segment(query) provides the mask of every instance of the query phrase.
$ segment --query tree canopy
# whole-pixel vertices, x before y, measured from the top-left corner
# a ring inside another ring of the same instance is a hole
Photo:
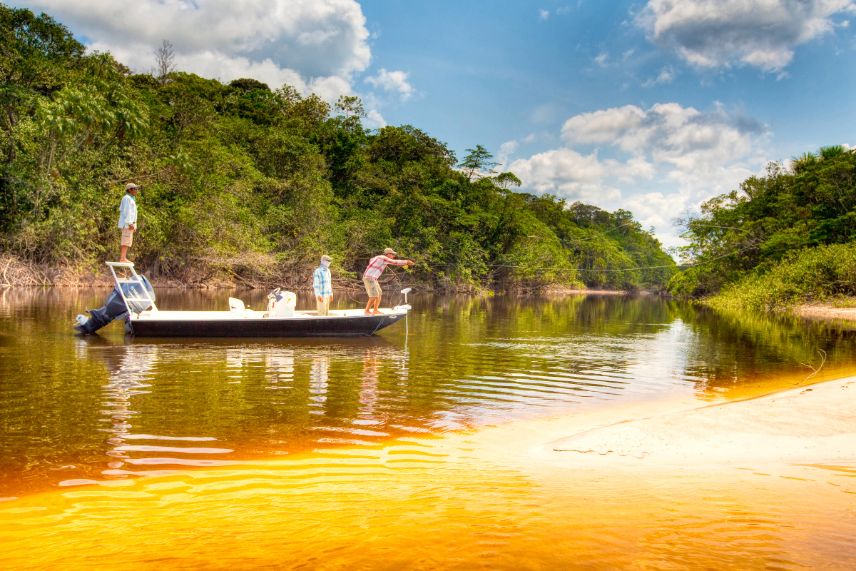
[[[805,250],[837,244],[853,244],[856,239],[856,151],[839,146],[821,148],[818,153],[807,153],[792,161],[789,169],[775,162],[769,165],[765,176],[750,177],[742,183],[740,189],[711,199],[703,205],[701,216],[688,220],[684,237],[690,242],[683,252],[693,265],[671,279],[670,289],[676,294],[695,297],[709,295],[749,275],[762,275],[786,263]],[[806,263],[813,258],[811,254],[802,254]],[[819,275],[816,279],[823,281],[824,276]],[[856,275],[851,281],[856,285]]]
[[[337,275],[357,275],[368,258],[389,245],[416,260],[415,278],[435,287],[455,289],[516,287],[539,288],[551,284],[624,288],[662,288],[675,269],[657,240],[625,211],[607,212],[592,206],[517,192],[521,182],[512,172],[493,172],[492,154],[478,144],[460,162],[444,143],[411,125],[365,129],[363,102],[348,95],[332,106],[315,95],[304,96],[288,84],[275,89],[250,77],[223,83],[175,69],[168,40],[153,52],[154,74],[135,74],[106,53],[88,53],[67,29],[47,16],[0,5],[0,152],[4,158],[0,173],[0,243],[5,250],[34,263],[94,268],[117,254],[116,211],[126,181],[139,183],[140,232],[132,253],[148,272],[193,282],[218,275],[256,283],[276,281],[301,285],[320,254],[332,254]]]

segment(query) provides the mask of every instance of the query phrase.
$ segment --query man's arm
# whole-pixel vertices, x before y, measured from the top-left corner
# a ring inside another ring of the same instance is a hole
[[[398,266],[408,266],[413,264],[413,260],[403,259],[393,259],[383,256],[388,264]]]
[[[134,231],[136,230],[137,214],[137,207],[136,202],[132,197],[129,202],[129,211],[130,209],[129,215],[128,226]]]
[[[127,207],[126,194],[120,202],[119,211],[119,220],[118,224],[119,228],[124,228],[127,224],[127,219],[128,211]]]
[[[323,278],[319,275],[319,271],[316,269],[313,274],[313,288],[316,298],[320,298],[322,289],[322,280]]]

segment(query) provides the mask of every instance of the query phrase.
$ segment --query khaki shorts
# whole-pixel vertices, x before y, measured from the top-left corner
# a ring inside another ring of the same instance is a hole
[[[133,243],[133,239],[134,231],[127,227],[126,227],[121,230],[121,246],[131,247]]]
[[[323,296],[322,301],[318,301],[317,295],[316,297],[317,314],[320,316],[325,316],[329,315],[329,308],[331,299],[330,296]]]
[[[376,279],[368,278],[364,278],[363,281],[369,298],[378,297],[382,297],[382,292],[381,287]]]

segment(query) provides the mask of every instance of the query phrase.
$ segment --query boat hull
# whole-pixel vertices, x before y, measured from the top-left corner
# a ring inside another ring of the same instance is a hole
[[[282,318],[276,319],[264,318],[192,320],[163,318],[153,319],[132,319],[130,323],[131,333],[139,337],[346,337],[369,336],[403,318],[406,313],[397,313],[374,316],[320,317]]]

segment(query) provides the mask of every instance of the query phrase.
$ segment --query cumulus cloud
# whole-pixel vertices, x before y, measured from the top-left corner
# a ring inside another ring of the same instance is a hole
[[[743,0],[649,0],[638,21],[655,43],[674,50],[687,62],[701,68],[722,68],[737,64],[749,65],[765,71],[775,72],[783,70],[791,61],[796,47],[832,31],[837,26],[835,18],[850,13],[856,13],[856,3],[852,0],[761,0],[750,2]]]
[[[514,173],[524,182],[524,188],[539,193],[549,193],[565,198],[597,204],[616,201],[621,197],[621,191],[606,184],[606,165],[594,154],[584,155],[566,147],[536,154],[526,159],[519,159],[512,162],[507,169]]]
[[[746,155],[751,150],[753,137],[764,133],[766,127],[748,118],[729,114],[718,105],[712,112],[703,113],[692,107],[684,107],[677,103],[660,103],[646,110],[633,105],[607,109],[575,116],[567,120],[562,127],[562,139],[570,144],[607,144],[637,156],[649,155],[656,163],[666,163],[679,168],[687,168],[703,163],[726,163]]]
[[[403,101],[410,98],[415,91],[413,87],[408,81],[408,74],[403,71],[391,71],[381,68],[377,75],[367,78],[366,82],[384,91],[389,92],[398,93]]]
[[[614,108],[582,114],[569,118],[562,127],[562,138],[569,143],[607,143],[635,132],[642,124],[645,118],[645,111],[631,104],[620,108]]]
[[[154,51],[165,38],[175,47],[176,64],[183,70],[226,81],[249,76],[269,84],[274,89],[287,82],[305,93],[312,91],[330,100],[350,91],[353,75],[367,69],[371,58],[365,19],[360,6],[355,0],[273,0],[263,3],[244,0],[92,0],[85,2],[69,2],[65,0],[30,0],[27,4],[32,9],[48,12],[82,36],[90,39],[90,48],[113,53],[116,58],[137,72],[148,72],[155,67]]]
[[[567,199],[588,202],[609,210],[621,207],[630,209],[645,227],[654,226],[665,245],[676,245],[679,241],[672,220],[694,210],[709,197],[735,189],[742,180],[762,169],[766,162],[764,153],[768,134],[766,127],[750,118],[731,112],[718,105],[707,111],[668,102],[653,105],[647,109],[632,105],[599,110],[570,117],[562,126],[562,147],[515,160],[508,168],[520,177],[526,190],[538,193],[550,193]]]

